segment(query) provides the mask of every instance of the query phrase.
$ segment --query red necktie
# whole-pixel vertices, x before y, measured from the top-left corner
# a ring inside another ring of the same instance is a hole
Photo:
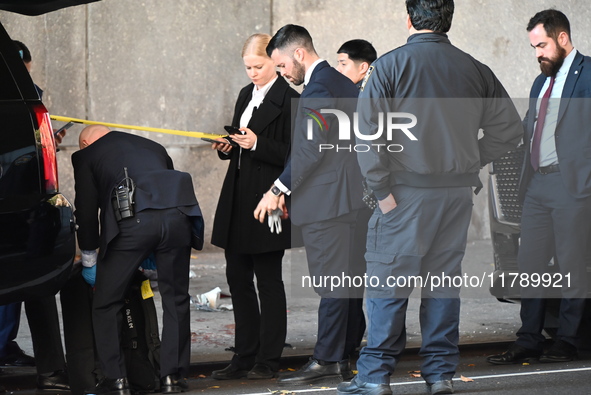
[[[550,84],[543,96],[538,113],[538,116],[535,130],[532,142],[531,151],[531,164],[534,170],[537,171],[539,167],[540,161],[540,152],[541,138],[549,102],[549,98],[550,98],[555,79],[555,77],[551,77]]]

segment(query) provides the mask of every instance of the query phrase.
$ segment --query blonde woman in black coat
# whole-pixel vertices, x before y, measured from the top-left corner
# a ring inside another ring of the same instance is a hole
[[[284,220],[282,225],[283,231],[279,234],[271,232],[268,226],[255,220],[252,214],[262,196],[269,188],[282,171],[289,148],[291,129],[291,100],[300,96],[276,73],[273,61],[267,56],[265,49],[271,37],[265,34],[254,34],[244,43],[242,55],[247,74],[252,82],[241,90],[236,103],[232,125],[238,127],[242,133],[231,135],[238,147],[220,143],[211,144],[213,149],[217,149],[220,159],[230,161],[217,207],[212,234],[212,244],[225,249],[226,265],[226,275],[232,297],[236,327],[235,340],[235,354],[230,365],[211,374],[214,379],[236,379],[246,377],[250,379],[265,379],[274,377],[278,369],[286,335],[286,300],[282,275],[282,260],[285,249],[290,247],[290,220]],[[256,274],[258,298],[253,279]]]

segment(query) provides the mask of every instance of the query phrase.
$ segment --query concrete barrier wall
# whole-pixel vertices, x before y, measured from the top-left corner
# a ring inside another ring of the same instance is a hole
[[[250,34],[261,32],[272,34],[286,23],[305,25],[313,37],[319,55],[335,65],[337,48],[348,39],[363,38],[372,42],[380,55],[403,44],[408,36],[404,3],[385,0],[364,1],[340,0],[222,0],[178,0],[165,2],[154,0],[103,0],[97,3],[67,9],[36,17],[23,16],[0,11],[0,20],[12,37],[22,41],[30,48],[33,58],[32,78],[45,90],[44,101],[52,114],[116,123],[206,132],[223,133],[222,126],[230,122],[237,93],[248,81],[240,57],[241,45]],[[583,0],[456,0],[456,11],[450,37],[453,43],[492,68],[513,98],[525,98],[539,69],[525,29],[529,18],[542,9],[554,7],[566,13],[571,20],[574,46],[585,54],[591,54],[590,18],[591,8]],[[193,138],[134,131],[166,145],[178,169],[190,172],[208,225],[212,224],[214,212],[227,164],[218,160],[207,144]],[[70,156],[77,148],[77,137],[81,126],[71,128],[59,154],[61,191],[73,201],[74,195]],[[485,189],[476,197],[470,239],[489,238]],[[480,175],[485,185],[488,176],[485,168]]]

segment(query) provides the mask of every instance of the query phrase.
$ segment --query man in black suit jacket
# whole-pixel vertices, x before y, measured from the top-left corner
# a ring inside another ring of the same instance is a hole
[[[296,116],[291,151],[285,169],[262,199],[255,211],[255,217],[262,222],[266,214],[283,205],[284,195],[291,195],[290,217],[293,224],[301,227],[311,279],[319,279],[328,276],[352,276],[351,266],[363,262],[354,262],[349,257],[357,255],[355,249],[363,248],[365,239],[355,239],[354,234],[358,212],[364,205],[362,201],[362,178],[354,151],[340,150],[319,150],[320,144],[335,146],[339,144],[338,120],[330,118],[324,129],[313,123],[312,139],[307,126],[310,113],[319,112],[323,109],[338,109],[350,115],[354,112],[358,90],[350,80],[320,59],[315,50],[309,32],[301,26],[286,25],[277,32],[267,47],[267,53],[271,56],[282,75],[295,85],[304,83],[305,87],[300,99]],[[348,358],[359,344],[359,331],[363,331],[362,299],[344,287],[333,289],[316,285],[315,290],[321,297],[318,315],[318,335],[313,357],[307,364],[298,371],[283,376],[278,379],[278,384],[303,384],[328,379],[340,380],[351,376]]]
[[[591,116],[589,109],[591,94],[591,58],[582,55],[572,46],[569,21],[562,12],[550,9],[538,13],[531,19],[527,28],[531,44],[535,50],[542,72],[536,79],[531,90],[529,110],[524,121],[525,131],[525,157],[519,193],[524,204],[521,227],[521,243],[518,255],[518,263],[522,278],[531,280],[544,273],[553,257],[561,279],[554,290],[561,294],[557,341],[542,355],[542,348],[545,338],[541,333],[544,323],[547,297],[553,297],[548,288],[522,285],[521,328],[517,333],[518,339],[505,353],[488,357],[488,362],[495,364],[521,363],[526,359],[540,357],[540,362],[565,362],[575,358],[578,341],[577,333],[583,313],[588,287],[587,262],[587,249],[591,233],[591,135],[589,131]],[[545,103],[544,96],[549,96]]]
[[[154,251],[164,312],[161,351],[161,376],[162,392],[169,393],[181,392],[187,389],[186,378],[189,374],[190,342],[189,280],[188,276],[191,246],[191,217],[200,217],[201,213],[194,192],[190,174],[173,170],[173,164],[164,147],[148,139],[134,135],[110,130],[104,126],[94,125],[84,129],[79,138],[81,150],[72,155],[76,195],[75,199],[78,242],[82,251],[85,279],[93,285],[93,273],[96,269],[96,288],[93,300],[93,323],[98,355],[102,370],[106,378],[88,393],[126,395],[130,393],[123,357],[120,350],[121,316],[120,311],[124,303],[124,297],[134,273],[150,253]],[[133,215],[118,220],[113,195],[114,190],[128,175],[135,184]],[[100,209],[100,227],[98,213]]]

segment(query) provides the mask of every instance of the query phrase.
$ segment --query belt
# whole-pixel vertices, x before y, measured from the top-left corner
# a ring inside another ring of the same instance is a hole
[[[552,173],[561,171],[560,170],[558,163],[553,165],[546,166],[540,167],[538,168],[538,172],[543,175],[546,175]]]

